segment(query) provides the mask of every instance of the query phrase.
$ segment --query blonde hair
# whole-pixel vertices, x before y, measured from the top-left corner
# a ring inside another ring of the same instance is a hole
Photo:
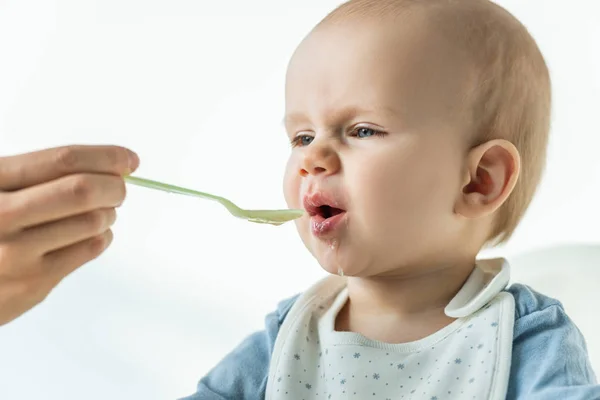
[[[536,43],[525,27],[509,12],[488,0],[350,0],[332,11],[319,25],[333,24],[355,17],[396,18],[414,11],[425,11],[432,22],[431,26],[464,52],[477,71],[470,93],[466,93],[468,119],[472,132],[470,147],[474,147],[489,140],[501,138],[511,141],[521,154],[521,169],[519,179],[512,193],[498,211],[488,241],[498,244],[506,241],[510,238],[532,201],[544,171],[550,126],[551,102],[551,89],[549,73],[544,59]]]

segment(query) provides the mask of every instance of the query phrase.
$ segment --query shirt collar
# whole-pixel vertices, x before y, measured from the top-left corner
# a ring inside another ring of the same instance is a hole
[[[510,267],[506,259],[502,258],[478,260],[475,267],[463,286],[455,296],[445,308],[445,314],[450,317],[455,318],[464,318],[474,313],[483,307],[497,295],[507,287],[510,279]]]

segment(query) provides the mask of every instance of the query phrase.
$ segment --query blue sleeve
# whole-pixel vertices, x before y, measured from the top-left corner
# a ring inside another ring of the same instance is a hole
[[[270,361],[272,352],[278,332],[284,319],[298,296],[296,296],[280,303],[276,310],[265,318],[265,329],[255,333],[248,337],[235,349],[230,353],[199,382],[196,394],[180,400],[245,400],[264,399]]]
[[[515,296],[516,316],[514,332],[512,361],[507,399],[524,400],[600,400],[600,387],[597,382],[588,357],[586,344],[582,334],[566,314],[560,302],[537,293],[523,285],[513,285],[507,290]]]

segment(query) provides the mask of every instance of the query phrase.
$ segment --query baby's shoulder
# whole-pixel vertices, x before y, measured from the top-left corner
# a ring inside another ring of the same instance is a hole
[[[504,290],[511,294],[515,301],[515,319],[518,320],[524,317],[541,312],[553,310],[556,312],[564,313],[563,305],[560,301],[540,293],[526,285],[518,283],[514,283]]]
[[[301,294],[297,294],[293,296],[282,300],[277,304],[277,307],[275,313],[279,322],[279,326],[283,322],[292,307],[299,298]]]

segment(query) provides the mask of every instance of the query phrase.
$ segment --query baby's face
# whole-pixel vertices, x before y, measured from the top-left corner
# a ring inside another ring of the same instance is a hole
[[[459,98],[464,88],[466,68],[445,42],[435,37],[416,18],[411,23],[395,26],[366,21],[349,21],[341,25],[323,27],[314,32],[300,45],[289,66],[286,87],[286,130],[294,145],[286,170],[284,190],[289,207],[306,208],[309,213],[297,221],[297,227],[304,243],[327,271],[355,276],[382,276],[394,274],[405,266],[435,262],[456,246],[462,224],[453,211],[462,189],[467,148],[462,130]],[[320,208],[323,203],[345,211],[332,218],[326,218],[340,211]]]

